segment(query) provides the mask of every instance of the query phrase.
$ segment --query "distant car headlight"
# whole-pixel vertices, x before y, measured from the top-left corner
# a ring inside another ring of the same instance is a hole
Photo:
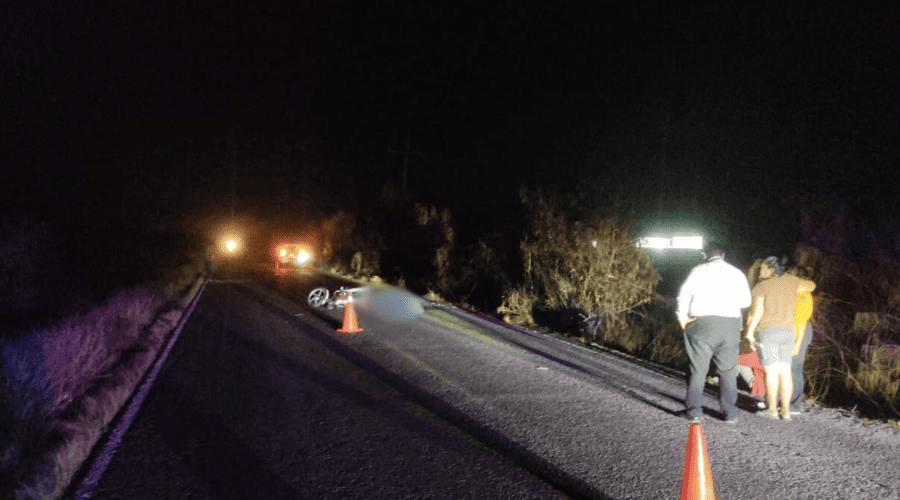
[[[229,237],[224,240],[223,245],[225,250],[229,253],[233,253],[237,252],[240,246],[239,240],[234,237]]]
[[[308,251],[304,250],[300,250],[298,254],[296,259],[298,264],[304,264],[307,262],[311,259],[311,255]]]

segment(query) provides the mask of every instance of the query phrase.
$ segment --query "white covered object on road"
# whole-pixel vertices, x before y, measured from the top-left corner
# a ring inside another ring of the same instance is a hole
[[[405,289],[382,284],[364,286],[360,289],[354,289],[353,299],[359,309],[363,311],[375,314],[387,320],[396,321],[408,321],[416,318],[424,313],[423,299]]]

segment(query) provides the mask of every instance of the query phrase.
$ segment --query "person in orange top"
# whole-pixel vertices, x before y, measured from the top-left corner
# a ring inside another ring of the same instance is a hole
[[[793,391],[793,385],[791,369],[792,355],[797,338],[795,334],[796,325],[794,315],[798,292],[812,292],[815,288],[815,283],[790,275],[783,275],[783,268],[776,257],[768,257],[760,267],[760,277],[762,281],[753,288],[751,309],[748,315],[745,337],[758,353],[765,372],[766,398],[767,408],[761,415],[771,418],[779,418],[777,407],[780,398],[781,418],[787,420],[791,419],[789,406]],[[759,344],[754,343],[758,331]]]
[[[790,415],[801,415],[801,405],[805,386],[804,369],[805,357],[813,335],[808,323],[814,311],[814,301],[811,293],[798,291],[794,311],[795,337],[792,355],[791,367],[793,388],[790,406]],[[763,400],[765,396],[764,370],[759,360],[758,353],[754,350],[746,348],[742,345],[742,353],[739,358],[738,364],[743,368],[742,375],[751,387],[751,395]],[[754,287],[760,280],[759,271],[764,259],[758,259],[748,271],[748,282]],[[812,271],[806,267],[795,266],[785,272],[803,279],[809,279]],[[765,408],[765,403],[759,403],[760,408]]]

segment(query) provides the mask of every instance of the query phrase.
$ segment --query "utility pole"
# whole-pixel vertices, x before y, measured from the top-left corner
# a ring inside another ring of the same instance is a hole
[[[401,151],[390,147],[387,148],[389,152],[397,154],[403,154],[404,157],[402,179],[402,188],[405,192],[407,188],[407,177],[409,158],[411,156],[425,156],[426,153],[414,151],[411,151],[410,146],[410,135],[408,131],[406,140],[405,149]]]

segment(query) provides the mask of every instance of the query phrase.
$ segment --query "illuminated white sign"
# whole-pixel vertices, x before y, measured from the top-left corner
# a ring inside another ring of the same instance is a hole
[[[644,237],[639,239],[637,246],[641,248],[664,249],[686,249],[701,250],[703,247],[703,240],[702,236],[676,236],[674,237]]]
[[[703,250],[703,240],[702,236],[680,236],[678,237],[672,237],[672,248]]]

